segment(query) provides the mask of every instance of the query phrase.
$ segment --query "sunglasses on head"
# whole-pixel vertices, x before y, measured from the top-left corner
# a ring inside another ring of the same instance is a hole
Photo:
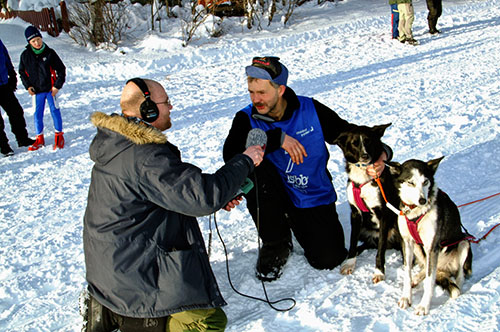
[[[279,62],[280,57],[254,57],[252,60],[252,66],[264,69],[265,70],[270,74],[273,79],[279,76],[280,75],[282,70],[281,65]]]

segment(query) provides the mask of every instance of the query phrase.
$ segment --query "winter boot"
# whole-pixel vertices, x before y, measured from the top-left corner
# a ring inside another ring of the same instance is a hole
[[[34,144],[35,142],[35,140],[30,138],[31,137],[26,136],[25,138],[17,140],[18,146],[19,147],[28,147]]]
[[[0,152],[2,153],[4,157],[12,156],[14,153],[10,146],[6,143],[6,144],[1,146],[0,148]]]
[[[63,132],[56,132],[55,135],[55,142],[53,148],[55,151],[56,149],[57,148],[62,149],[64,146],[64,141]]]
[[[412,38],[411,39],[407,39],[406,42],[411,45],[418,45],[418,41]]]
[[[256,274],[257,278],[263,281],[273,281],[277,279],[281,276],[283,267],[286,263],[291,252],[292,248],[292,243],[288,241],[282,241],[277,243],[264,243],[262,247],[259,251],[259,256],[257,261],[256,270]]]
[[[80,296],[80,313],[82,316],[84,321],[83,325],[82,332],[112,332],[117,330],[118,325],[112,321],[112,312],[97,301],[89,294],[87,290],[84,290]]]
[[[35,151],[44,146],[45,146],[44,138],[43,134],[39,134],[41,135],[37,135],[36,138],[35,142],[27,149],[30,151]]]

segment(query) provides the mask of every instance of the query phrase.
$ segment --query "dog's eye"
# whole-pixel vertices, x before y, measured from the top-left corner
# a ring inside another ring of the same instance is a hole
[[[429,180],[426,179],[423,183],[424,186],[427,186],[429,184]]]

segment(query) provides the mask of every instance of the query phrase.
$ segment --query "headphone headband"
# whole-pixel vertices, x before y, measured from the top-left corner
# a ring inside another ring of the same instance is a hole
[[[157,119],[159,115],[159,111],[156,104],[150,99],[151,95],[146,83],[142,78],[137,77],[135,78],[129,79],[126,83],[132,82],[139,87],[143,94],[145,101],[141,103],[140,108],[141,117],[145,121],[149,123],[153,122]]]
[[[130,82],[132,82],[139,87],[141,91],[142,91],[145,98],[150,98],[150,93],[148,88],[147,85],[143,79],[139,77],[135,77],[135,78],[130,79],[125,83],[127,84]]]

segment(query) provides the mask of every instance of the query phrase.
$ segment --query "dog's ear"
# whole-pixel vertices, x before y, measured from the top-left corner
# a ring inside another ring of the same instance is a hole
[[[383,136],[386,129],[388,127],[391,125],[392,125],[392,123],[388,123],[388,124],[379,125],[375,126],[372,127],[373,132],[381,138]]]
[[[387,161],[389,162],[385,162],[385,163],[389,168],[390,173],[395,176],[397,176],[401,174],[401,164],[397,162],[393,161]]]
[[[337,145],[343,150],[346,145],[348,137],[348,133],[346,132],[342,132],[332,143]]]
[[[433,171],[435,173],[437,169],[439,164],[444,157],[443,155],[442,157],[428,161],[427,164]]]

